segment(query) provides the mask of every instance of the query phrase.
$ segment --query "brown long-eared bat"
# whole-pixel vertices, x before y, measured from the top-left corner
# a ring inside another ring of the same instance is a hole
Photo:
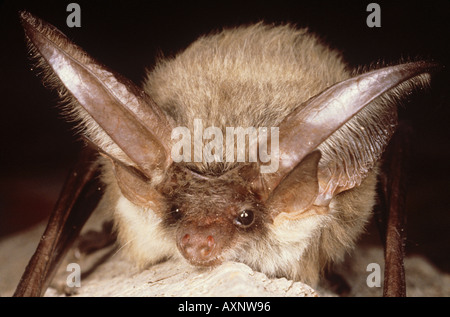
[[[52,274],[53,251],[63,255],[63,248],[48,236],[66,237],[74,224],[81,225],[96,203],[82,204],[89,194],[84,189],[99,171],[103,204],[112,214],[118,241],[136,263],[144,267],[168,258],[181,258],[193,266],[216,266],[225,261],[239,261],[271,277],[282,277],[314,284],[328,264],[340,260],[353,246],[369,218],[375,203],[377,178],[381,157],[397,126],[397,104],[413,90],[427,85],[438,64],[425,61],[409,62],[361,71],[350,70],[339,53],[323,44],[314,34],[290,25],[268,25],[263,23],[227,29],[200,38],[176,56],[159,60],[147,74],[142,88],[96,61],[54,27],[27,12],[21,12],[20,17],[33,56],[44,73],[44,82],[58,90],[70,118],[78,121],[81,135],[99,155],[84,157],[84,164],[67,184],[69,190],[53,213],[62,221],[51,221],[40,245],[17,289],[16,295],[42,295]]]

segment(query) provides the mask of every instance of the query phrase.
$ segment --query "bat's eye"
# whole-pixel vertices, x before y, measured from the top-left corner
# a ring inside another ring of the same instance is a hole
[[[253,211],[249,210],[243,210],[238,216],[235,220],[235,224],[243,228],[246,228],[252,225],[254,221],[254,215]]]
[[[178,220],[182,218],[182,213],[180,207],[176,205],[172,205],[171,208],[170,212],[172,217],[174,218],[172,219]]]

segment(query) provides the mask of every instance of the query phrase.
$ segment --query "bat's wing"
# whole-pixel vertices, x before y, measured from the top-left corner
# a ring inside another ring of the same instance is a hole
[[[384,290],[383,295],[387,297],[406,297],[406,287],[404,265],[404,244],[406,237],[405,227],[406,217],[405,205],[409,155],[411,147],[410,141],[411,137],[411,127],[405,123],[400,123],[398,128],[385,152],[383,169],[380,181],[380,207],[377,213],[379,224],[380,233],[384,244],[385,264]]]
[[[103,194],[104,186],[99,179],[99,170],[96,161],[97,151],[87,146],[83,151],[78,161],[70,173],[63,188],[54,210],[51,215],[48,224],[36,250],[29,263],[24,273],[14,294],[15,297],[27,297],[42,296],[45,292],[51,281],[60,263],[78,235],[81,229],[99,202]]]

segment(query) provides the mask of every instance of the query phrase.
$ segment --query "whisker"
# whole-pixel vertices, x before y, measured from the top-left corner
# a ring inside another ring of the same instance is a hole
[[[123,244],[120,248],[117,249],[115,253],[111,256],[111,258],[117,255],[122,249],[135,240],[137,239],[135,238],[133,239],[132,239]]]

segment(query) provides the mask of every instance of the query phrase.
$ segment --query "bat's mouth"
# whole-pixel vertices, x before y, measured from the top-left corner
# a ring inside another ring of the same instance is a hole
[[[191,265],[199,267],[214,267],[219,265],[223,262],[223,258],[222,260],[221,257],[218,256],[212,259],[204,260],[202,260],[193,258],[191,259],[186,258],[186,259]]]

